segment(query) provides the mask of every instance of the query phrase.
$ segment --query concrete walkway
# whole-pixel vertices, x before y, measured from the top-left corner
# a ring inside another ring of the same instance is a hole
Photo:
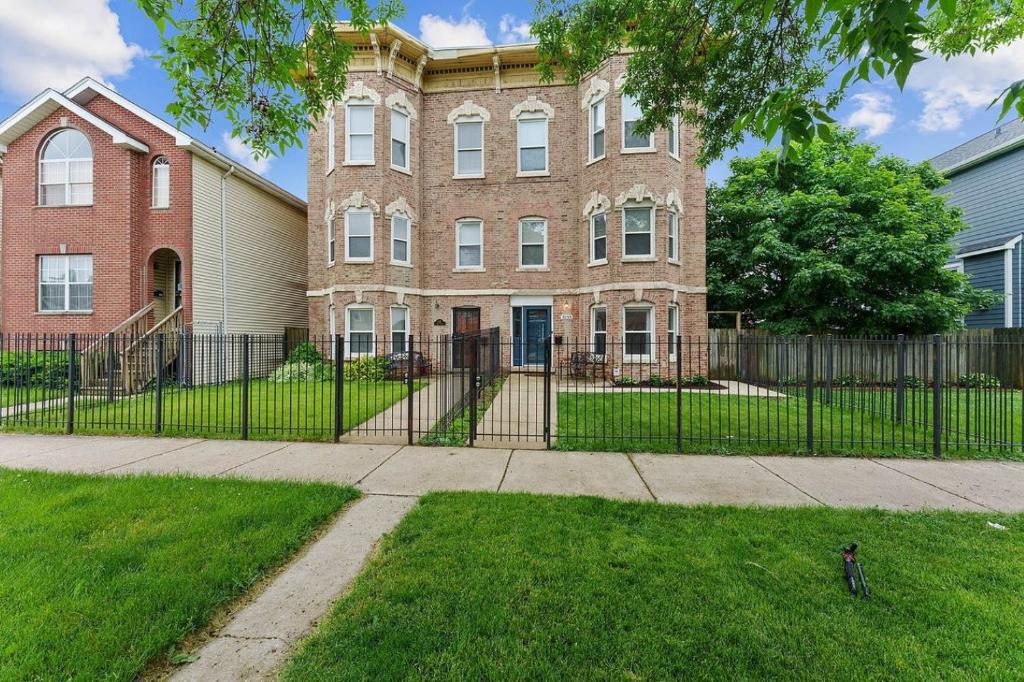
[[[289,443],[262,441],[220,441],[191,439],[17,435],[0,434],[0,466],[93,473],[192,473],[210,476],[225,475],[265,479],[317,480],[353,484],[367,494],[418,496],[434,490],[468,490],[586,495],[687,504],[814,505],[908,509],[932,508],[1008,512],[1024,511],[1024,463],[988,461],[945,461],[816,457],[767,457],[556,452],[512,449],[406,447],[389,445]]]

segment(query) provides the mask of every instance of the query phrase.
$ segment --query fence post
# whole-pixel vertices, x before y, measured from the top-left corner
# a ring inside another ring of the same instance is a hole
[[[244,334],[242,338],[242,372],[241,401],[242,439],[247,441],[249,434],[249,399],[250,367],[250,338],[249,334]]]
[[[407,393],[407,445],[413,445],[414,435],[414,428],[413,424],[414,412],[414,375],[415,377],[414,335],[408,336],[407,351]]]
[[[473,347],[473,352],[471,353],[470,374],[470,383],[468,392],[470,421],[469,430],[469,446],[474,446],[477,433],[477,387],[479,364],[479,353],[480,349],[479,336],[471,336],[463,335],[462,339],[463,349],[463,353],[467,343],[472,343]]]
[[[941,430],[942,418],[942,359],[941,355],[942,345],[942,336],[937,334],[933,336],[933,454],[935,458],[941,458],[942,452]]]
[[[674,340],[675,346],[676,368],[676,428],[676,449],[677,453],[682,453],[682,350],[682,336],[676,335]]]
[[[76,379],[76,333],[71,333],[68,338],[68,357],[67,380],[67,391],[66,434],[74,434],[74,428],[75,387]]]
[[[334,414],[333,418],[334,424],[333,439],[337,444],[343,432],[344,380],[343,360],[344,356],[344,336],[336,333],[333,338],[334,358],[334,386],[335,390],[334,403]]]
[[[163,386],[164,360],[165,356],[164,351],[164,334],[157,334],[156,339],[155,408],[155,433],[160,434],[162,430]]]
[[[814,339],[813,335],[807,335],[806,363],[806,445],[809,453],[814,452]]]
[[[834,373],[834,337],[830,333],[826,338],[825,375],[825,398],[824,403],[830,406],[832,405]]]
[[[905,418],[905,387],[906,369],[905,365],[906,359],[906,336],[899,333],[897,343],[897,354],[896,403],[895,407],[897,423],[902,423]]]
[[[544,345],[544,377],[543,388],[544,392],[543,401],[543,411],[545,447],[550,450],[552,446],[551,402],[552,372],[552,338],[550,334],[545,338]]]
[[[115,355],[115,333],[108,333],[107,366],[107,398],[108,402],[114,402],[115,398],[115,373],[114,369]]]

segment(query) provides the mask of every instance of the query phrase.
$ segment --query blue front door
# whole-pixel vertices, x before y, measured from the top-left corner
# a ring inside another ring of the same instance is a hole
[[[544,343],[551,332],[551,308],[547,306],[525,306],[513,308],[513,332],[515,339],[513,351],[513,361],[515,366],[532,365],[542,365],[544,361]]]

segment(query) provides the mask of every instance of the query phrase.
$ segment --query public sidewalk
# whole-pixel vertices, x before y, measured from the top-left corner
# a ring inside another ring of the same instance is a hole
[[[675,503],[789,506],[812,505],[898,509],[946,509],[1013,512],[1024,511],[1024,463],[988,461],[943,461],[818,457],[671,455],[559,452],[508,449],[403,447],[394,445],[293,443],[264,441],[220,441],[196,439],[21,435],[0,434],[0,466],[91,473],[189,473],[205,476],[232,476],[266,479],[315,480],[354,484],[366,494],[415,497],[434,490],[465,490],[585,495]]]

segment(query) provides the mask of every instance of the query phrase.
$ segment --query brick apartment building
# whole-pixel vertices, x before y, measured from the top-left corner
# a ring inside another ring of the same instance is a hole
[[[626,354],[647,360],[654,340],[674,334],[706,336],[705,269],[705,176],[696,162],[697,142],[694,131],[680,124],[645,137],[631,133],[638,107],[620,91],[628,56],[615,56],[578,86],[540,83],[535,45],[434,50],[394,27],[380,27],[365,38],[341,22],[337,35],[354,46],[348,90],[309,136],[309,325],[313,334],[344,333],[348,354],[372,352],[375,337],[400,346],[411,333],[419,339],[495,326],[514,340],[512,365],[538,365],[542,338],[548,335],[593,342],[599,351],[607,341],[626,342]]]
[[[0,331],[6,334],[144,332],[161,324],[190,325],[198,332],[281,332],[285,326],[306,326],[306,203],[170,125],[97,81],[87,78],[65,91],[45,90],[0,124]]]

